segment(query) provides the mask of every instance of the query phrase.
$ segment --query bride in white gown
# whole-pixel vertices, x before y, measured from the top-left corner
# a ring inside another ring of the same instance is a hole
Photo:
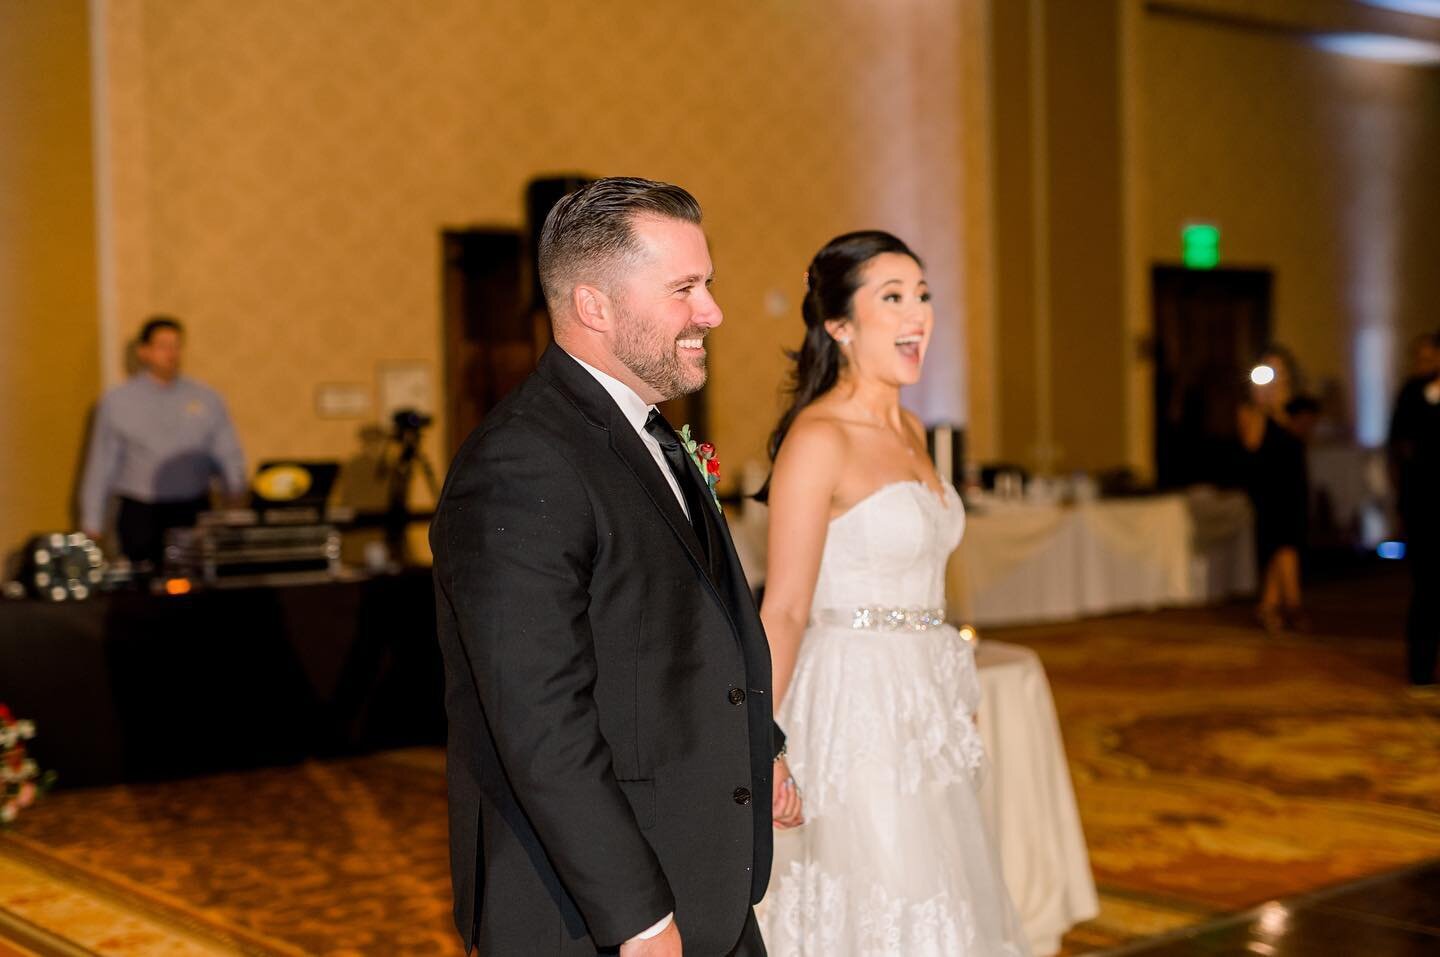
[[[899,389],[918,380],[933,320],[921,264],[900,239],[874,231],[842,235],[818,252],[806,275],[806,339],[796,358],[794,402],[772,436],[769,567],[762,616],[772,645],[777,720],[788,736],[788,766],[804,792],[805,825],[777,833],[770,890],[758,913],[771,957],[979,957],[1023,957],[1029,953],[985,826],[977,793],[986,758],[973,718],[980,700],[973,650],[944,619],[944,569],[965,528],[960,497],[938,479],[927,456],[923,426],[899,404]]]

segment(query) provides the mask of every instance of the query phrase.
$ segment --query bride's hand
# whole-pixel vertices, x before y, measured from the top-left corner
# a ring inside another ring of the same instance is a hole
[[[798,785],[792,776],[784,759],[779,757],[774,764],[772,810],[772,819],[775,826],[780,829],[788,829],[804,824],[801,792]]]

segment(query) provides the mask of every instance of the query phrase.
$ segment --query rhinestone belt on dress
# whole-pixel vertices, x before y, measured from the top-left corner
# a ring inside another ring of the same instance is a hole
[[[846,627],[856,630],[923,632],[946,625],[946,610],[943,606],[935,608],[909,608],[878,606],[862,606],[852,610],[836,609],[822,609],[813,615],[816,623]]]

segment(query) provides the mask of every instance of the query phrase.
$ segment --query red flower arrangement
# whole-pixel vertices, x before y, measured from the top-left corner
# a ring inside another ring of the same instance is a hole
[[[33,722],[15,719],[11,711],[4,703],[0,703],[0,825],[7,825],[13,822],[22,810],[30,806],[54,783],[54,772],[41,773],[34,760],[28,757],[24,742],[34,738],[35,728]]]

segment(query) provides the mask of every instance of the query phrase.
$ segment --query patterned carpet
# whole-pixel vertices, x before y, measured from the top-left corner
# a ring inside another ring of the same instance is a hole
[[[1401,625],[1407,584],[1383,569],[1312,589],[1313,633],[1273,639],[1256,630],[1245,607],[1173,612],[1007,631],[1004,640],[1030,645],[1041,655],[1052,683],[1102,906],[1101,916],[1068,936],[1066,953],[1081,953],[1239,910],[1440,856],[1440,702],[1414,700],[1403,691]]]
[[[7,914],[80,945],[87,952],[109,955],[311,954],[348,955],[443,954],[459,950],[451,927],[443,776],[438,752],[407,752],[162,784],[54,793],[0,840],[0,936]]]
[[[1408,698],[1400,687],[1399,609],[1404,588],[1392,575],[1371,574],[1315,590],[1315,634],[1271,640],[1250,626],[1245,608],[1168,612],[994,633],[1040,652],[1054,688],[1102,902],[1102,915],[1067,936],[1066,954],[1088,953],[1283,897],[1440,856],[1440,704]],[[449,922],[443,780],[437,751],[415,751],[164,784],[54,793],[0,836],[0,955],[378,955],[459,953]]]

